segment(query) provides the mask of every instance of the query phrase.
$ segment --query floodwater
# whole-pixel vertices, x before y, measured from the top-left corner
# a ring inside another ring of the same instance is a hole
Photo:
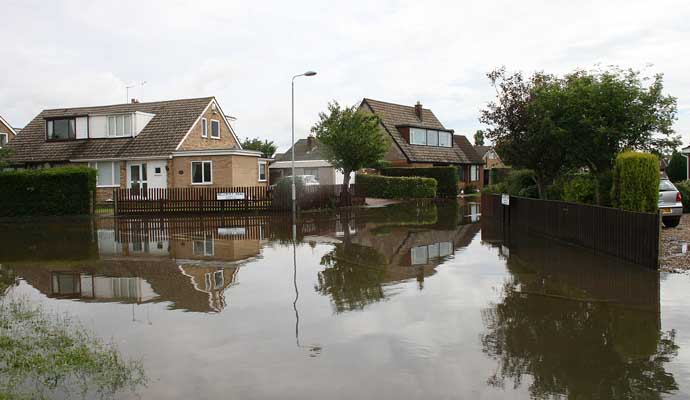
[[[517,232],[505,232],[493,221],[480,219],[479,203],[415,203],[337,213],[304,213],[294,230],[289,216],[146,219],[58,219],[0,223],[0,265],[20,278],[7,296],[24,296],[56,312],[72,314],[100,337],[114,342],[125,357],[141,360],[148,377],[147,386],[117,393],[115,398],[359,399],[471,399],[571,398],[576,399],[690,398],[690,276],[662,274]]]

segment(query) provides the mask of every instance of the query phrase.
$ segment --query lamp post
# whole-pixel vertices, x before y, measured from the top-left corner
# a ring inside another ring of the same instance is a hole
[[[306,76],[308,77],[316,75],[316,72],[312,71],[307,71],[307,72],[293,76],[292,78],[291,91],[291,112],[292,116],[291,121],[291,139],[292,143],[291,158],[291,166],[292,174],[291,185],[292,183],[291,189],[293,221],[293,229],[296,222],[294,219],[296,216],[296,191],[295,178],[296,180],[295,171],[295,153],[294,122],[294,85],[295,79],[302,76]]]

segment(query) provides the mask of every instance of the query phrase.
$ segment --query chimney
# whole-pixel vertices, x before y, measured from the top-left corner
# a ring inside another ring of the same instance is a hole
[[[309,152],[313,151],[313,150],[315,146],[315,138],[313,135],[309,135],[307,138],[307,151]]]
[[[131,101],[132,104],[138,104],[139,102],[140,101],[135,98],[132,98]]]
[[[422,109],[423,111],[422,104],[418,101],[415,106],[415,113],[418,119],[421,121],[423,120],[423,116]]]

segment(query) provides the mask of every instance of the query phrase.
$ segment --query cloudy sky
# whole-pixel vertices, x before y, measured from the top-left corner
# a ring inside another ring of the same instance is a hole
[[[679,113],[676,128],[688,145],[690,141],[690,23],[690,8],[685,1],[492,1],[471,2],[448,1],[292,1],[288,2],[186,1],[1,1],[0,114],[20,128],[44,108],[120,103],[125,100],[125,86],[134,85],[129,95],[147,101],[215,95],[226,113],[237,117],[236,129],[240,137],[271,138],[284,150],[290,142],[290,76],[313,68],[319,75],[297,81],[296,122],[297,136],[302,138],[331,99],[351,106],[366,97],[412,105],[419,100],[457,133],[470,134],[481,126],[477,120],[479,111],[494,94],[484,74],[501,64],[512,70],[564,73],[579,68],[614,64],[664,74],[667,92],[678,98]]]

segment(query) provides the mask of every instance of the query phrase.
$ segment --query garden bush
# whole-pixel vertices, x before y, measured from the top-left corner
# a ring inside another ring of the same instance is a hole
[[[0,172],[0,216],[53,215],[65,215],[88,214],[91,208],[91,194],[95,196],[96,184],[96,170],[86,167],[62,167],[49,169]]]
[[[596,192],[596,187],[598,183],[595,177],[589,174],[578,174],[565,181],[562,187],[562,191],[560,197],[563,201],[587,204],[595,204]]]
[[[634,152],[625,152],[618,155],[615,162],[611,195],[612,205],[617,208],[639,212],[657,212],[660,174],[658,158],[653,154]]]
[[[437,190],[437,181],[431,178],[415,177],[393,177],[387,176],[358,174],[356,178],[356,186],[358,194],[366,197],[396,199],[425,198],[432,198],[436,196]]]
[[[538,190],[533,178],[533,172],[530,170],[513,170],[506,174],[506,175],[502,182],[497,184],[486,187],[484,191],[488,193],[506,193],[515,196],[534,198],[538,198]]]
[[[440,197],[457,197],[458,193],[458,185],[459,177],[455,167],[449,166],[447,167],[415,168],[399,167],[381,169],[381,174],[385,176],[398,177],[423,177],[436,179],[437,184],[437,195]]]

